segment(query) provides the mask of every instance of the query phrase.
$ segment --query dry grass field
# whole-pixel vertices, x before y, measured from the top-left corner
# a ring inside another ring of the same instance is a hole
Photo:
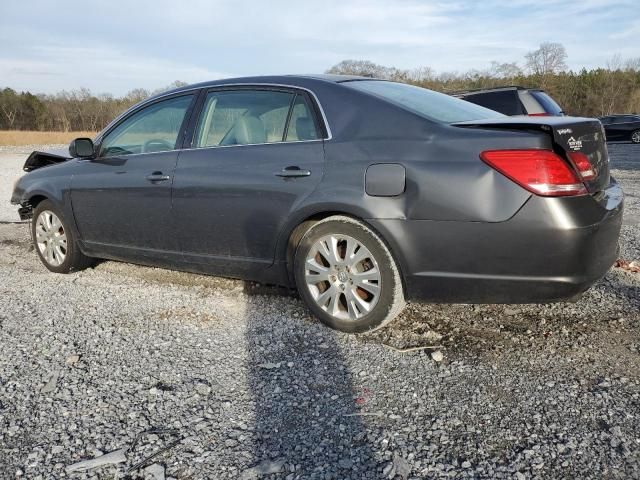
[[[82,137],[94,138],[97,132],[85,132],[81,131],[65,132],[24,131],[12,130],[0,130],[0,146],[40,145],[45,144],[64,144],[68,143],[75,138]]]

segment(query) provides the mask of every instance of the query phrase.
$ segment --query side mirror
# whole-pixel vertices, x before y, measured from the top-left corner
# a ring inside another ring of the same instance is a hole
[[[89,138],[78,138],[70,142],[69,148],[69,153],[72,158],[90,158],[94,156],[94,146],[93,141]]]

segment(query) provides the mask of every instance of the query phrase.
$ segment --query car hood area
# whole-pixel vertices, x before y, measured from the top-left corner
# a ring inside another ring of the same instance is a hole
[[[26,160],[23,169],[26,173],[43,167],[60,163],[70,160],[71,156],[63,149],[51,149],[53,150],[41,151],[33,151]]]

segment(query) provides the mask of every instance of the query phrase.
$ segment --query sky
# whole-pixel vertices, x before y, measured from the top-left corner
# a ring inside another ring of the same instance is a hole
[[[228,77],[266,74],[321,73],[343,59],[362,59],[406,69],[428,66],[440,73],[488,68],[492,61],[524,63],[524,55],[546,41],[559,42],[566,46],[569,67],[575,70],[604,66],[615,53],[627,58],[640,58],[640,18],[636,0],[509,0],[461,0],[441,1],[419,0],[335,0],[307,1],[263,0],[255,1],[233,0],[81,0],[0,0],[0,86],[40,93],[48,93],[85,87],[96,93],[124,94],[134,88],[158,89],[178,80],[190,83]]]

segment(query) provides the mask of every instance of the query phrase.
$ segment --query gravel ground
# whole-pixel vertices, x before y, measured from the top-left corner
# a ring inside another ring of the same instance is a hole
[[[0,233],[0,478],[139,478],[214,479],[505,478],[640,478],[640,275],[615,268],[577,303],[544,305],[410,305],[400,319],[376,334],[352,336],[332,332],[310,317],[296,297],[250,283],[109,262],[72,275],[56,276],[45,271],[31,248],[26,225],[1,224]],[[615,175],[628,193],[621,255],[628,260],[640,260],[640,149],[630,145],[610,146]],[[0,153],[1,185],[17,170],[8,152]],[[81,472],[69,466],[95,458],[97,463],[116,462]],[[418,346],[440,346],[439,350],[396,351]],[[158,452],[156,456],[137,467],[139,462]]]

